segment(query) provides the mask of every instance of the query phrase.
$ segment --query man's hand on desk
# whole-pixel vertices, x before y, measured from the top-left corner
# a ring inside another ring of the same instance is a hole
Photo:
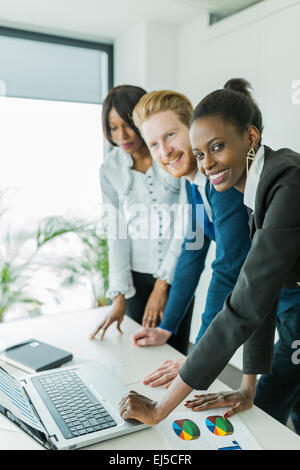
[[[122,330],[121,330],[120,326],[123,320],[125,314],[126,304],[124,296],[121,294],[114,298],[114,303],[115,303],[111,312],[100,324],[93,334],[90,337],[90,339],[95,339],[95,336],[102,330],[100,338],[100,341],[102,341],[107,329],[112,323],[117,322],[117,328],[120,333],[123,334]]]
[[[144,346],[157,346],[165,344],[171,335],[172,333],[166,330],[162,329],[158,327],[154,328],[150,328],[142,327],[138,332],[134,334],[131,338],[135,346],[143,347]]]
[[[153,387],[164,385],[164,388],[168,389],[178,374],[180,368],[183,366],[185,359],[179,358],[181,359],[169,360],[163,362],[161,366],[146,376],[143,380],[143,384]]]

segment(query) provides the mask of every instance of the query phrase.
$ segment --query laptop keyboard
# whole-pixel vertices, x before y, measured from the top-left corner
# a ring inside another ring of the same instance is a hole
[[[68,370],[32,378],[32,382],[38,391],[65,438],[69,439],[116,426],[117,424],[99,401],[87,387],[76,372]]]

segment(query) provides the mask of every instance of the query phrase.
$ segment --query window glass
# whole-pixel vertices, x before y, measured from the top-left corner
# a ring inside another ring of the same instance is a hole
[[[0,186],[2,205],[6,212],[0,216],[0,254],[3,267],[3,259],[11,260],[18,265],[27,260],[35,250],[35,241],[32,237],[41,221],[48,217],[58,218],[65,217],[70,221],[81,219],[97,221],[100,214],[101,196],[99,182],[99,168],[103,159],[103,140],[101,126],[101,105],[0,97],[0,126],[1,130],[0,149],[1,170],[0,175]],[[72,286],[62,287],[63,274],[59,267],[62,257],[71,256],[74,260],[81,261],[82,249],[76,236],[71,235],[62,237],[44,247],[39,256],[35,258],[29,272],[24,271],[31,278],[27,294],[28,298],[42,297],[43,305],[39,306],[30,302],[11,307],[5,315],[5,321],[24,315],[30,310],[45,314],[92,307],[91,287],[84,282],[76,283]],[[27,234],[29,240],[21,240]],[[19,250],[17,257],[12,255]]]

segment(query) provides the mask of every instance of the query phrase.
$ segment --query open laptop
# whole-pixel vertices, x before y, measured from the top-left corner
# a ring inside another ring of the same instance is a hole
[[[18,381],[5,372],[1,367],[0,372],[0,411],[46,448],[61,450],[74,449],[86,446],[115,437],[149,427],[136,421],[124,421],[121,417],[119,411],[119,402],[126,392],[115,377],[101,364],[87,363],[80,365],[61,368],[29,375]]]

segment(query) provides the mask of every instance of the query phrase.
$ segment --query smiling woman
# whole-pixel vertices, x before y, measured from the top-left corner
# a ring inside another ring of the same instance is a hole
[[[221,191],[225,191],[233,186],[237,189],[243,192],[245,185],[247,172],[244,158],[240,159],[239,155],[246,155],[249,150],[249,142],[251,147],[257,149],[260,134],[254,126],[249,127],[247,134],[243,133],[243,139],[236,138],[240,135],[238,130],[234,124],[224,122],[222,117],[204,117],[197,120],[202,125],[192,125],[190,132],[191,139],[194,144],[193,151],[198,163],[198,168],[214,185],[216,190]]]
[[[202,390],[207,389],[222,371],[237,349],[243,344],[243,381],[240,389],[234,392],[202,396],[186,402],[186,407],[196,411],[212,407],[231,406],[226,415],[230,416],[251,407],[254,400],[257,405],[285,424],[290,413],[298,433],[300,420],[299,385],[299,365],[291,362],[291,344],[300,336],[300,185],[300,155],[295,151],[285,148],[274,151],[265,145],[261,145],[262,120],[260,111],[249,95],[248,84],[245,80],[235,79],[226,84],[224,89],[215,91],[203,99],[196,108],[192,118],[191,143],[198,160],[199,169],[211,181],[218,192],[226,194],[233,187],[244,193],[244,202],[250,213],[250,233],[252,244],[231,293],[226,298],[221,311],[217,314],[181,368],[177,377],[159,402],[154,402],[134,392],[129,392],[120,402],[120,412],[124,419],[137,419],[142,422],[153,425],[165,418],[193,389]],[[274,336],[277,318],[280,338],[276,346],[273,360]],[[256,374],[262,374],[256,393]]]
[[[252,156],[260,145],[263,128],[261,111],[253,100],[249,90],[252,86],[244,79],[232,79],[225,84],[224,89],[234,91],[224,95],[223,90],[219,90],[209,95],[200,102],[194,111],[192,124],[190,132],[194,155],[197,159],[199,170],[208,177],[218,191],[224,191],[233,186],[243,192],[245,186],[248,168],[245,164],[245,158],[240,158],[250,152]]]

